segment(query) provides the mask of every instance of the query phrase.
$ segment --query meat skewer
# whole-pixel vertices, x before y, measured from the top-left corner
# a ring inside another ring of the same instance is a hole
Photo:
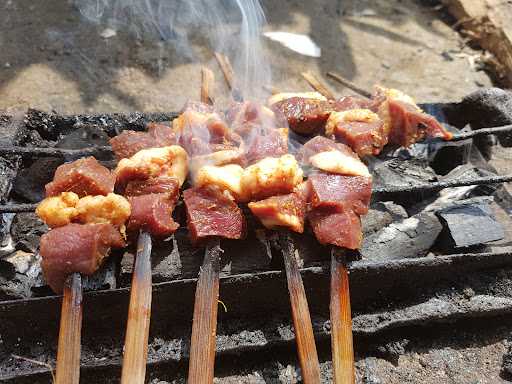
[[[277,129],[278,123],[273,113],[264,107],[250,102],[234,104],[234,108],[226,115],[235,129],[247,136],[249,148],[246,149],[246,160],[250,165],[244,172],[244,177],[258,179],[258,175],[264,176],[266,185],[258,192],[266,195],[251,194],[244,196],[245,200],[250,200],[249,207],[253,214],[258,217],[264,226],[269,229],[279,229],[278,234],[282,251],[292,311],[293,321],[303,379],[304,383],[315,383],[320,382],[320,370],[313,329],[306,296],[295,254],[295,246],[289,231],[303,232],[306,193],[302,185],[293,190],[302,179],[302,171],[297,172],[292,164],[295,160],[288,152],[288,129]],[[219,55],[218,60],[229,86],[232,91],[232,75],[233,71],[228,60]],[[274,185],[279,185],[279,175],[282,180],[294,180],[281,190],[272,191],[272,178],[268,179],[268,175],[273,175],[275,180]],[[275,157],[282,155],[277,161],[270,160],[267,156]],[[291,157],[286,166],[282,160],[287,156]]]
[[[183,183],[188,172],[187,155],[183,148],[175,144],[175,137],[170,127],[150,125],[147,133],[126,131],[110,140],[117,158],[120,160],[115,171],[116,179],[116,188],[124,193],[131,205],[131,215],[126,228],[132,234],[139,233],[137,251],[132,278],[132,284],[126,333],[121,383],[144,383],[145,377],[151,308],[152,289],[151,260],[152,237],[164,238],[174,233],[178,226],[171,217],[179,194],[179,188]],[[135,136],[138,146],[131,145]]]
[[[199,185],[196,179],[196,186],[184,191],[184,201],[187,211],[187,223],[191,238],[194,243],[207,242],[203,264],[200,269],[195,296],[189,363],[188,382],[196,384],[213,383],[214,374],[219,287],[220,257],[222,250],[220,246],[220,238],[239,238],[244,235],[245,225],[241,211],[235,203],[220,190]],[[227,152],[222,150],[210,152],[214,145],[212,141],[216,135],[222,136],[222,142],[226,140],[224,127],[211,107],[211,98],[208,92],[214,79],[213,74],[209,69],[203,68],[201,72],[210,74],[202,77],[201,100],[204,105],[192,105],[187,108],[176,123],[177,129],[181,129],[183,140],[188,144],[187,149],[192,158],[191,162],[201,164],[203,159],[207,164],[215,161],[216,155]],[[200,147],[205,148],[202,152],[198,153]],[[199,174],[195,174],[194,178],[199,178]],[[207,130],[207,134],[202,133]]]
[[[97,270],[112,247],[123,247],[124,242],[119,231],[130,214],[130,204],[121,196],[113,194],[114,179],[110,171],[101,165],[94,158],[90,157],[58,166],[53,181],[46,185],[46,198],[37,206],[36,213],[52,229],[41,237],[40,252],[42,259],[42,268],[47,282],[54,291],[63,295],[57,359],[56,383],[79,383],[82,315],[82,284],[81,273],[89,275]]]

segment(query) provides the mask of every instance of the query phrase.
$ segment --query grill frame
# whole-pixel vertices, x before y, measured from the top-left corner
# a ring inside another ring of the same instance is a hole
[[[423,288],[431,286],[449,287],[454,281],[465,281],[465,274],[484,274],[494,270],[512,267],[511,252],[497,253],[470,253],[384,262],[355,261],[350,265],[352,302],[354,313],[354,327],[355,343],[359,350],[364,343],[376,344],[391,337],[398,330],[414,333],[418,325],[435,328],[441,323],[462,322],[471,319],[512,316],[512,302],[490,308],[483,304],[474,308],[464,308],[430,317],[388,321],[379,321],[375,311],[375,326],[360,327],[357,322],[364,322],[365,308],[369,303],[378,308],[380,303],[403,300],[398,293],[403,290],[419,292]],[[242,304],[225,314],[219,312],[219,335],[229,333],[233,328],[232,323],[248,324],[248,315],[270,313],[271,326],[263,329],[275,335],[267,336],[268,343],[249,342],[236,344],[231,348],[221,345],[218,350],[220,373],[229,371],[230,359],[238,358],[261,360],[268,352],[274,352],[282,358],[293,353],[295,342],[288,332],[292,329],[284,273],[275,268],[264,272],[237,274],[221,277],[221,298],[231,303]],[[179,353],[150,355],[150,370],[165,377],[182,376],[187,364],[188,342],[192,315],[196,279],[177,279],[153,284],[152,348],[156,347],[154,336],[168,338],[174,335],[184,343]],[[40,298],[0,302],[0,335],[3,341],[3,361],[0,366],[8,366],[8,345],[16,349],[17,337],[11,330],[21,328],[23,340],[43,340],[47,353],[55,347],[60,304],[59,295]],[[84,343],[86,349],[98,343],[108,348],[110,341],[122,347],[124,324],[128,307],[129,287],[103,291],[85,292]],[[328,312],[329,256],[326,250],[325,261],[314,261],[313,265],[301,269],[307,293],[322,361],[329,360]],[[30,110],[20,129],[29,128],[39,119],[53,125],[63,132],[83,124],[96,124],[113,127],[115,133],[123,123],[127,129],[141,130],[149,121],[165,121],[176,114],[141,114],[62,117]],[[95,382],[106,382],[119,376],[121,360],[119,347],[112,356],[101,362],[94,362],[86,350],[83,377]],[[46,382],[50,376],[47,369],[18,362],[21,370],[0,374],[0,379],[10,382]],[[279,324],[284,324],[285,331],[275,336],[279,332]],[[182,324],[180,329],[168,330],[177,323]],[[278,298],[271,303],[266,299],[271,296]],[[172,308],[180,308],[181,314],[173,312]],[[372,285],[379,280],[379,291]],[[244,296],[252,292],[253,301]],[[32,312],[40,315],[37,319],[31,316]],[[445,104],[452,111],[454,104]],[[406,297],[402,305],[410,304]],[[91,329],[98,334],[91,337]],[[244,303],[243,297],[252,304]],[[18,138],[24,134],[20,130]],[[112,336],[112,328],[117,330]]]

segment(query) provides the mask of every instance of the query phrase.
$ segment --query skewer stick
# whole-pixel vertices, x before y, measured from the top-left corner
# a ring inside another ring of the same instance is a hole
[[[234,75],[234,71],[229,58],[225,55],[216,51],[214,54],[223,74],[228,87],[234,100],[239,101],[243,100],[241,93],[235,86],[234,79],[235,79]]]
[[[201,102],[212,105],[213,101],[210,95],[210,91],[214,81],[214,74],[209,68],[203,67],[201,69],[201,91],[200,98]]]
[[[335,99],[335,95],[328,89],[327,85],[321,82],[315,75],[310,72],[303,72],[301,73],[303,77],[313,89],[321,94],[325,97],[330,100],[334,100]]]
[[[152,240],[150,234],[141,230],[138,240],[137,251],[132,279],[131,291],[124,351],[121,382],[123,384],[140,384],[145,382],[145,377],[148,348],[149,329],[151,313],[152,287],[151,260]]]
[[[64,286],[59,335],[56,370],[56,384],[78,384],[80,375],[81,332],[82,324],[82,279],[79,273],[72,273],[66,280]]]
[[[308,384],[313,383],[320,383],[320,369],[310,314],[303,283],[295,256],[295,247],[289,233],[285,232],[280,232],[280,241],[282,250],[292,311],[292,315],[299,358],[304,383]]]
[[[352,325],[348,273],[346,262],[346,258],[340,249],[333,247],[331,250],[331,269],[330,300],[331,340],[334,384],[355,384],[354,359]]]
[[[188,383],[193,384],[208,384],[213,383],[216,341],[217,318],[219,293],[220,253],[222,252],[219,239],[214,239],[206,246],[204,262],[200,270],[195,296],[190,355],[188,378]]]
[[[365,97],[369,99],[373,98],[372,97],[372,93],[358,86],[340,75],[336,73],[332,72],[327,72],[327,76],[340,83],[348,88]]]

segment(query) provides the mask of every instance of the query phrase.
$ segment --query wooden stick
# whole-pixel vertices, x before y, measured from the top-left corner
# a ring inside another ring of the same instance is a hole
[[[210,95],[214,80],[214,74],[209,68],[203,67],[201,69],[201,91],[200,98],[201,102],[212,105],[213,104],[213,100]]]
[[[145,382],[145,377],[148,347],[149,329],[151,313],[152,287],[151,260],[152,241],[149,233],[141,231],[138,240],[137,251],[132,278],[131,292],[124,349],[121,384],[141,384]]]
[[[205,257],[200,272],[196,290],[191,341],[188,379],[188,383],[193,384],[213,384],[216,343],[217,313],[218,309],[219,287],[220,253],[222,252],[219,239],[214,239],[208,245],[205,252]]]
[[[372,97],[372,93],[360,87],[336,73],[332,72],[327,72],[327,76],[340,83],[350,89],[369,99],[373,98]]]
[[[78,384],[80,375],[81,332],[82,324],[82,280],[79,273],[74,273],[66,279],[64,287],[61,313],[59,337],[56,370],[56,384]]]
[[[314,383],[320,383],[320,370],[311,319],[306,296],[303,283],[295,256],[295,247],[291,238],[288,232],[280,232],[280,241],[282,250],[292,311],[292,315],[299,358],[302,372],[303,382],[307,384]]]
[[[226,55],[216,52],[214,54],[223,74],[228,87],[234,100],[239,101],[243,100],[241,93],[235,86],[234,81],[235,77],[233,68],[229,59]]]
[[[330,100],[334,100],[335,99],[335,95],[328,89],[327,85],[321,82],[315,75],[310,72],[302,72],[303,77],[313,89],[321,94],[325,97]]]
[[[340,249],[333,247],[331,250],[331,283],[330,306],[331,334],[331,340],[334,384],[355,384],[354,358],[352,328],[348,273],[346,263],[346,257]]]

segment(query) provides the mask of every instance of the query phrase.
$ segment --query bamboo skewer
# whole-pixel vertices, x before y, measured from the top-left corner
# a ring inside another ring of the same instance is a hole
[[[228,87],[234,100],[238,101],[242,101],[242,97],[240,91],[235,87],[234,80],[234,71],[230,62],[229,58],[225,55],[219,52],[215,52],[214,54],[217,61],[223,74]]]
[[[56,370],[56,384],[78,384],[80,375],[81,334],[82,322],[82,279],[79,273],[73,273],[67,278],[64,286],[59,335]]]
[[[145,382],[145,375],[148,349],[149,329],[151,313],[152,289],[151,259],[152,241],[150,234],[144,231],[141,231],[138,238],[137,251],[132,278],[131,291],[126,334],[125,339],[121,381],[122,384],[140,384]]]
[[[352,324],[350,298],[348,272],[346,264],[346,258],[340,249],[333,247],[331,251],[330,317],[331,325],[331,340],[334,384],[355,384],[354,358]]]
[[[332,72],[327,72],[327,76],[331,78],[350,89],[359,94],[369,99],[373,98],[372,97],[372,93],[360,87],[336,73]]]
[[[201,69],[201,89],[200,98],[201,102],[212,105],[213,104],[213,100],[210,95],[212,95],[210,91],[214,81],[214,74],[209,68],[203,67]]]
[[[300,364],[304,383],[308,384],[313,383],[320,383],[320,369],[310,314],[303,283],[295,256],[295,246],[288,232],[280,232],[280,240],[284,262],[291,305],[294,328]]]
[[[209,384],[213,382],[216,344],[216,334],[219,290],[220,256],[222,251],[219,238],[210,241],[206,248],[204,261],[200,271],[195,295],[195,299],[190,354],[188,378],[188,383],[193,384]]]
[[[310,72],[302,72],[302,74],[303,78],[307,81],[310,86],[322,95],[328,99],[331,100],[335,99],[335,96],[332,91],[330,91],[326,85],[317,79],[315,75],[314,75]]]

